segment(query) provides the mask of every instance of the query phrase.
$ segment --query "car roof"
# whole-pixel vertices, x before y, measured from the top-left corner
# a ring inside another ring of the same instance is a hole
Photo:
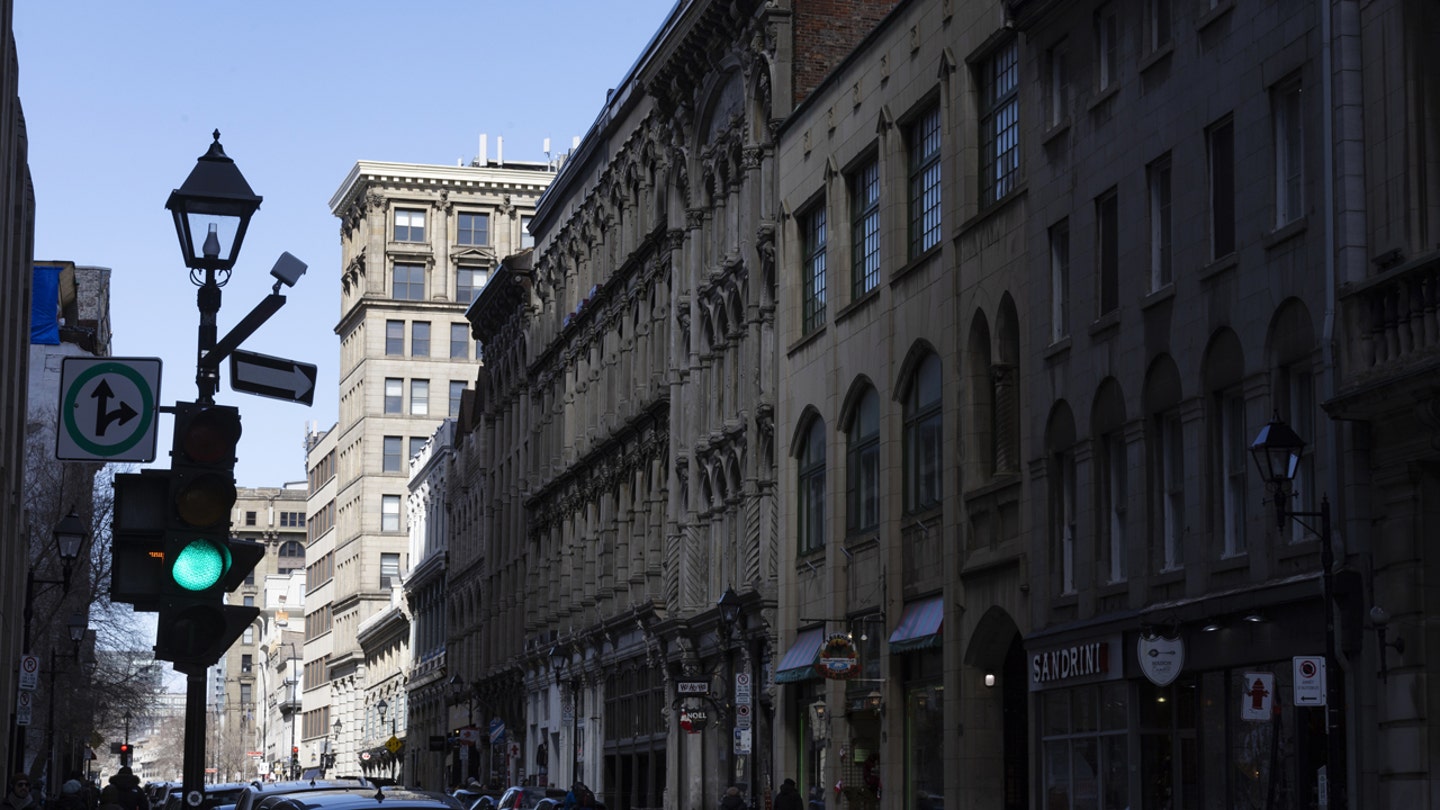
[[[402,807],[414,810],[463,810],[463,806],[453,798],[437,792],[419,791],[402,787],[393,787],[382,790],[375,789],[370,792],[362,792],[351,790],[319,790],[302,792],[280,797],[270,806],[274,810],[383,810],[397,810]]]
[[[304,780],[273,782],[251,782],[236,801],[236,810],[251,810],[263,804],[271,804],[268,800],[293,793],[329,790],[368,791],[372,792],[377,788],[360,779],[336,779],[332,780]]]

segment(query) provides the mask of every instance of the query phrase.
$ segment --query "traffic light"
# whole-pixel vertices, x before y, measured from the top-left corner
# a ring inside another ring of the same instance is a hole
[[[130,767],[131,761],[132,747],[127,743],[123,743],[119,745],[120,761],[122,767]]]
[[[165,543],[170,482],[170,470],[146,469],[137,474],[118,474],[114,477],[113,492],[111,602],[133,604],[137,611],[158,611],[165,575]]]
[[[160,582],[161,603],[155,651],[157,659],[173,661],[178,669],[205,668],[216,662],[258,614],[258,608],[224,604],[225,594],[237,588],[264,556],[263,544],[230,537],[230,516],[236,497],[234,474],[236,446],[242,432],[237,408],[212,404],[176,402],[171,468],[168,472],[167,505]]]

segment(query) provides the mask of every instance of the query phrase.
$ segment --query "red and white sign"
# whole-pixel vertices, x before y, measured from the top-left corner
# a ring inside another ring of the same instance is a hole
[[[1295,656],[1293,660],[1294,674],[1294,706],[1326,706],[1326,670],[1325,659],[1321,656]]]
[[[21,657],[19,686],[20,690],[35,691],[38,687],[39,657],[34,655],[25,655]]]
[[[462,744],[472,746],[477,744],[479,740],[479,730],[473,727],[460,728],[459,737]]]
[[[1241,692],[1242,706],[1241,718],[1245,720],[1256,721],[1265,721],[1270,719],[1275,707],[1274,692],[1274,675],[1270,673],[1244,673],[1244,687]]]

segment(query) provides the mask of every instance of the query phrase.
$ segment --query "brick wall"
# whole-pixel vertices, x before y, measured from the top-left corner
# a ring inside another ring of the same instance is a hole
[[[846,57],[886,14],[897,5],[898,0],[803,0],[795,3],[793,29],[794,41],[793,102],[798,105],[820,84],[833,67]]]

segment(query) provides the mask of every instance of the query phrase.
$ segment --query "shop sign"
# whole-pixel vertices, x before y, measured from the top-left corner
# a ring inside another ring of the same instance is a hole
[[[1142,632],[1137,643],[1137,656],[1140,670],[1150,682],[1158,686],[1166,686],[1173,682],[1183,669],[1185,657],[1185,647],[1182,639],[1159,636],[1148,636]]]
[[[848,635],[836,633],[826,639],[815,665],[816,671],[825,678],[830,679],[843,680],[851,678],[859,673],[858,661],[855,649]]]
[[[1054,685],[1062,685],[1068,682],[1111,678],[1113,671],[1118,678],[1118,669],[1112,661],[1112,650],[1118,648],[1118,639],[1084,642],[1057,648],[1034,652],[1031,657],[1031,689]]]
[[[1274,708],[1274,675],[1270,673],[1244,673],[1244,688],[1241,693],[1242,707],[1241,715],[1243,720],[1256,721],[1265,721],[1270,719]]]
[[[708,715],[704,708],[681,708],[680,713],[680,724],[682,729],[688,733],[698,733],[704,730],[708,722]]]

